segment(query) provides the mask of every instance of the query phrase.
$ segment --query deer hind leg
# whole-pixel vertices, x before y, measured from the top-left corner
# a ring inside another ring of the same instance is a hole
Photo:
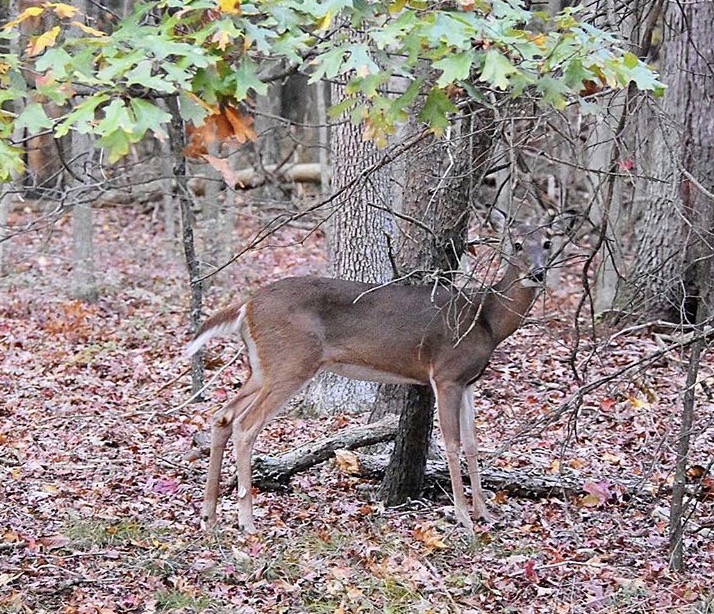
[[[254,402],[256,394],[260,388],[260,383],[253,378],[249,378],[240,393],[226,405],[215,414],[213,423],[211,439],[209,465],[207,479],[205,488],[201,518],[205,528],[210,528],[216,524],[216,510],[220,487],[220,475],[225,448],[232,431],[235,418]]]
[[[468,504],[465,494],[460,465],[460,451],[461,447],[460,432],[460,408],[464,392],[463,388],[455,384],[443,384],[433,383],[441,429],[446,449],[446,453],[452,488],[456,517],[457,521],[471,533],[473,533],[473,524],[469,514]]]
[[[310,378],[291,381],[281,381],[279,386],[275,386],[271,389],[264,387],[251,405],[246,408],[242,415],[234,419],[232,433],[235,453],[236,467],[237,489],[239,512],[239,527],[248,534],[256,531],[254,523],[252,499],[252,452],[257,436],[268,421],[278,413],[285,403],[301,389]]]
[[[463,394],[460,410],[461,414],[460,418],[461,440],[466,458],[472,490],[472,507],[476,518],[482,518],[489,522],[493,520],[487,509],[481,485],[481,480],[477,455],[477,449],[475,427],[475,414],[473,402],[473,387],[469,386]]]

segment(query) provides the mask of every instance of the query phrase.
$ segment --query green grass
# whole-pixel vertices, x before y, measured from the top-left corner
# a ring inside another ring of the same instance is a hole
[[[212,599],[204,596],[194,596],[178,590],[169,590],[156,594],[158,612],[172,612],[176,611],[187,612],[202,612],[215,605]]]
[[[124,546],[137,543],[157,537],[158,533],[150,530],[133,520],[106,521],[102,520],[81,520],[71,522],[64,527],[63,533],[78,546],[85,547],[97,546],[101,547],[112,546]]]

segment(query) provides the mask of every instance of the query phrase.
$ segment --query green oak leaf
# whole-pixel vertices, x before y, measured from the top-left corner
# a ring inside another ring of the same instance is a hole
[[[437,134],[442,134],[449,124],[449,119],[448,115],[457,111],[457,107],[454,104],[448,97],[443,89],[439,88],[432,88],[428,94],[423,108],[419,114],[419,119],[429,124],[433,132]]]
[[[485,59],[482,71],[479,80],[486,82],[499,89],[506,90],[509,85],[509,76],[518,72],[518,70],[510,61],[510,60],[501,53],[493,49],[489,49],[485,54]]]
[[[466,52],[450,55],[438,61],[434,62],[433,66],[442,72],[437,81],[437,86],[442,87],[466,79],[469,75],[474,57],[471,52],[467,51]]]

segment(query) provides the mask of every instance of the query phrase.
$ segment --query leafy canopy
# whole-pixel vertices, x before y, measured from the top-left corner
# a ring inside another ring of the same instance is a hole
[[[449,2],[429,2],[425,0],[162,0],[138,2],[130,16],[102,30],[85,25],[83,14],[69,4],[50,2],[29,8],[0,29],[0,49],[18,49],[21,28],[38,19],[43,24],[22,49],[0,54],[0,181],[22,169],[21,148],[12,142],[13,132],[22,127],[27,136],[49,131],[59,138],[72,130],[95,134],[112,161],[121,157],[150,130],[162,139],[170,117],[159,102],[162,97],[179,94],[182,117],[199,127],[208,117],[239,106],[256,94],[266,94],[268,83],[296,70],[309,75],[311,82],[334,78],[345,81],[347,97],[336,104],[332,114],[349,113],[352,121],[364,124],[365,136],[381,144],[408,115],[417,96],[423,96],[419,117],[438,133],[446,128],[460,100],[471,97],[485,101],[484,91],[513,96],[533,96],[546,105],[561,108],[596,90],[624,88],[633,83],[660,96],[664,89],[654,72],[632,54],[624,51],[614,37],[579,20],[579,10],[571,7],[554,17],[525,10],[519,0],[453,0]],[[394,78],[405,85],[400,95],[387,92]]]

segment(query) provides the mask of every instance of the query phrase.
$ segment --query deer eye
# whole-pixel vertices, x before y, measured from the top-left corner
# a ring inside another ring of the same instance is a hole
[[[522,242],[518,241],[513,243],[513,248],[515,252],[518,252],[522,250],[523,249],[523,245]]]
[[[543,248],[546,250],[550,250],[552,246],[552,242],[549,240],[547,240],[543,242]]]

